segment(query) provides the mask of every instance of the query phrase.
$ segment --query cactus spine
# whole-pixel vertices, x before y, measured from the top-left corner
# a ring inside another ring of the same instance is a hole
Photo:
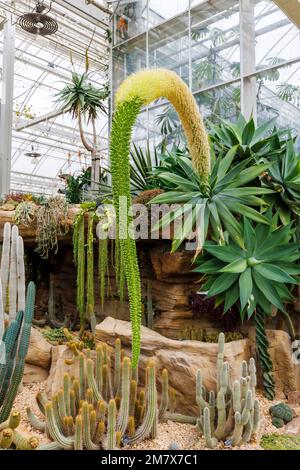
[[[241,367],[241,379],[237,380],[231,385],[229,364],[224,359],[224,336],[221,332],[219,338],[217,364],[217,392],[216,401],[214,392],[210,392],[208,402],[206,398],[207,393],[203,384],[201,371],[197,371],[196,382],[196,400],[199,407],[199,416],[197,423],[206,440],[207,447],[214,448],[217,446],[219,441],[224,441],[233,446],[237,446],[250,441],[253,435],[257,431],[259,424],[259,402],[255,399],[256,377],[256,369],[254,359],[250,358],[249,365],[244,360]]]

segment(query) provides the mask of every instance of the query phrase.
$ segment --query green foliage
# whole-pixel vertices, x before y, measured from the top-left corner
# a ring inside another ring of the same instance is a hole
[[[133,99],[117,106],[114,114],[111,135],[111,149],[110,147],[113,199],[117,217],[117,227],[124,233],[125,237],[120,237],[119,241],[120,249],[120,258],[125,271],[130,305],[130,315],[132,327],[132,354],[133,368],[137,367],[140,351],[140,331],[142,308],[140,277],[135,240],[128,235],[128,227],[132,219],[129,214],[124,228],[119,226],[119,197],[122,196],[126,198],[128,207],[131,206],[130,183],[130,166],[129,161],[131,134],[133,126],[140,111],[142,103],[139,99]]]
[[[89,168],[82,171],[78,176],[70,175],[65,175],[66,188],[64,193],[66,198],[67,202],[71,204],[78,204],[82,202],[83,198],[83,191],[84,187],[90,185],[91,181],[91,169]]]
[[[224,243],[225,238],[224,229],[230,236],[242,248],[244,243],[242,229],[234,215],[244,215],[255,221],[268,225],[270,220],[250,206],[261,206],[266,203],[257,195],[268,194],[270,190],[266,188],[261,188],[246,186],[268,168],[268,164],[256,164],[247,169],[247,167],[252,157],[232,166],[233,161],[238,147],[234,146],[224,158],[220,156],[214,160],[208,186],[202,184],[198,173],[193,167],[190,159],[181,156],[178,161],[184,176],[170,172],[160,173],[159,178],[174,185],[174,189],[152,199],[151,204],[180,204],[178,208],[165,215],[157,226],[164,227],[184,216],[185,220],[176,230],[172,247],[172,251],[176,250],[195,228],[197,222],[197,235],[198,250],[202,248],[210,227],[212,238],[219,243]]]
[[[82,210],[76,217],[73,226],[73,254],[74,262],[77,268],[77,290],[76,299],[77,309],[79,313],[81,326],[85,326],[85,259],[85,232],[84,213]]]
[[[284,131],[278,131],[275,127],[275,118],[266,122],[259,127],[256,127],[252,116],[248,122],[247,122],[241,113],[235,123],[221,120],[220,124],[209,124],[210,129],[209,133],[211,141],[217,154],[225,155],[231,148],[236,147],[234,159],[238,161],[249,158],[248,164],[252,165],[254,160],[258,161],[263,158],[268,158],[270,153],[276,155],[281,154],[285,147],[285,140],[279,140]]]
[[[87,294],[87,302],[86,309],[87,315],[89,320],[91,320],[95,314],[94,309],[95,311],[94,287],[94,225],[95,213],[88,212],[88,221],[87,244]]]
[[[218,302],[224,302],[224,314],[233,304],[237,303],[242,317],[250,318],[255,310],[259,309],[265,313],[270,315],[272,304],[281,311],[286,312],[284,302],[291,301],[293,297],[287,286],[299,283],[300,266],[294,263],[300,258],[299,244],[290,241],[294,231],[289,224],[283,227],[276,228],[276,217],[272,219],[268,213],[270,225],[260,224],[253,225],[246,217],[239,224],[242,231],[242,246],[235,241],[231,240],[224,246],[219,246],[208,240],[204,246],[204,254],[197,259],[198,266],[194,271],[207,275],[207,281],[202,287],[203,292],[207,291],[208,297],[218,296]]]
[[[272,163],[268,169],[266,174],[262,179],[262,184],[264,187],[268,187],[274,190],[274,193],[266,196],[265,198],[268,203],[274,207],[274,210],[278,212],[283,223],[288,223],[293,215],[293,217],[300,217],[300,154],[296,154],[293,138],[290,138],[287,143],[285,152],[283,153],[270,152],[267,159]]]
[[[66,338],[64,333],[64,329],[62,326],[61,328],[47,329],[42,330],[42,333],[46,340],[54,344],[62,344],[66,342]]]
[[[89,80],[89,76],[86,72],[80,75],[74,72],[73,71],[72,76],[71,84],[66,84],[62,90],[57,94],[57,100],[65,109],[69,109],[73,116],[73,118],[77,118],[79,114],[86,115],[88,123],[92,119],[96,120],[100,112],[107,114],[107,110],[103,102],[108,98],[109,94],[107,85],[100,89],[96,88]]]
[[[300,437],[295,435],[281,434],[272,434],[268,435],[263,435],[259,445],[265,450],[300,450]]]
[[[159,159],[157,150],[154,147],[153,155],[150,153],[149,143],[144,151],[144,149],[133,144],[133,149],[132,147],[131,154],[132,164],[130,168],[130,172],[131,188],[132,194],[136,194],[143,191],[151,189],[155,189],[160,187],[160,182],[155,176],[154,171],[157,166],[159,166]]]

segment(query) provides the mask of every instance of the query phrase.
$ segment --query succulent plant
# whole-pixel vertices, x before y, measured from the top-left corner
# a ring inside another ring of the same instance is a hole
[[[293,419],[293,412],[291,408],[288,404],[282,402],[272,406],[268,409],[272,417],[272,423],[275,427],[280,428],[282,427]]]
[[[217,366],[217,386],[216,391],[211,391],[208,393],[203,384],[201,371],[198,369],[196,384],[196,399],[200,413],[197,422],[198,427],[203,434],[206,440],[207,447],[214,448],[222,441],[231,446],[237,446],[250,441],[253,435],[257,430],[260,422],[259,409],[259,401],[255,398],[256,378],[256,368],[254,358],[250,359],[249,364],[243,360],[241,371],[241,378],[232,383],[230,375],[230,368],[228,362],[224,361],[224,353],[225,337],[222,332],[219,336]]]
[[[156,384],[155,363],[150,360],[146,369],[146,387],[138,391],[137,382],[133,375],[133,371],[130,359],[126,357],[121,358],[121,342],[117,339],[113,364],[115,369],[112,374],[111,365],[112,359],[106,345],[97,345],[95,361],[82,351],[73,359],[78,361],[79,373],[79,378],[75,379],[68,374],[64,375],[62,389],[52,396],[49,402],[45,396],[38,394],[37,401],[40,409],[45,416],[45,421],[41,421],[29,408],[27,414],[32,426],[40,430],[45,429],[53,442],[51,446],[41,446],[40,449],[93,450],[105,449],[114,450],[124,445],[135,443],[154,435],[157,429],[158,407]]]

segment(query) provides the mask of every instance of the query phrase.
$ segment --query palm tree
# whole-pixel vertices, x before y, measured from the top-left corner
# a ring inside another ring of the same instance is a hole
[[[85,72],[81,75],[73,71],[71,83],[65,84],[64,88],[59,92],[57,101],[61,103],[63,108],[68,110],[74,119],[77,119],[82,143],[86,150],[91,153],[92,170],[91,177],[91,189],[95,190],[101,179],[100,168],[100,156],[97,147],[97,142],[96,121],[101,113],[107,114],[107,109],[104,103],[107,99],[109,95],[109,90],[107,84],[101,88],[96,87],[89,81],[88,65]],[[89,142],[84,133],[83,124],[84,120],[87,124],[91,124],[93,137],[92,142]]]

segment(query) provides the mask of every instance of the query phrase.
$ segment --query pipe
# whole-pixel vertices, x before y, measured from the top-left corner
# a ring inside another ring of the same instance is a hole
[[[86,0],[86,2],[84,2],[88,5],[92,4],[93,5],[99,9],[106,14],[111,15],[111,11],[107,8],[105,7],[96,0]]]

